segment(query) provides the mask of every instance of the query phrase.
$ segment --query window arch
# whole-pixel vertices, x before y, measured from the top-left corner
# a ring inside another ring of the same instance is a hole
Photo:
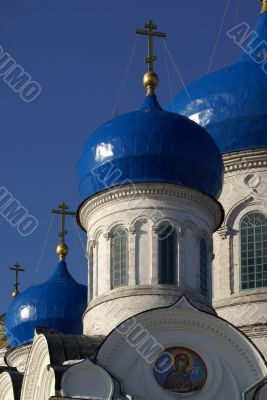
[[[240,222],[240,253],[241,285],[241,290],[251,289],[263,287],[267,287],[267,216],[259,212],[252,212],[245,215]]]
[[[201,294],[207,297],[209,293],[208,286],[208,272],[207,253],[207,247],[205,239],[201,239],[200,242],[200,248],[199,246],[200,254],[200,259],[199,257],[200,263],[200,288]]]
[[[129,270],[128,261],[128,233],[126,229],[122,228],[118,228],[113,231],[111,242],[111,264],[112,262],[111,269],[111,287],[114,288],[127,285],[128,283],[128,268]]]
[[[159,284],[177,284],[177,234],[172,224],[166,223],[160,226],[158,234],[158,242],[159,264]]]

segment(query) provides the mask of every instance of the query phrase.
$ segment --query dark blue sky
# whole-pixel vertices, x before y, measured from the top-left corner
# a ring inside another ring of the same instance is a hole
[[[186,84],[205,74],[209,65],[218,33],[228,1],[201,0],[138,0],[134,1],[116,0],[45,0],[0,0],[1,7],[0,20],[0,46],[43,88],[40,95],[33,103],[26,103],[0,78],[1,131],[0,162],[1,179],[0,187],[5,186],[21,204],[40,221],[38,229],[30,237],[23,237],[0,215],[0,266],[1,270],[0,285],[0,312],[4,312],[9,302],[14,278],[8,268],[18,260],[27,270],[21,278],[21,289],[44,280],[50,275],[57,262],[55,251],[59,221],[55,219],[38,271],[36,270],[51,218],[49,211],[63,199],[75,210],[80,202],[76,181],[75,168],[83,145],[88,135],[100,124],[110,118],[135,39],[134,29],[143,27],[144,22],[151,18],[159,25],[159,29],[167,32],[167,44]],[[253,30],[260,7],[257,0],[230,0],[211,66],[212,71],[233,62],[240,52],[225,34],[227,30],[242,21],[246,21]],[[139,38],[118,109],[118,113],[140,108],[145,93],[141,83],[145,68],[143,62],[147,47],[144,36]],[[160,85],[157,92],[162,105],[166,104],[174,94],[183,87],[170,63],[171,91],[168,82],[163,47],[159,40],[156,52],[158,57],[156,69],[160,76]],[[71,273],[80,281],[86,282],[87,272],[86,262],[80,240],[75,241],[73,222],[69,221],[69,238],[70,252],[68,263]]]

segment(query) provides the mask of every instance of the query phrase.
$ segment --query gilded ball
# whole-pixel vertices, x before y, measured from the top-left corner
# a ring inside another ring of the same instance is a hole
[[[13,291],[12,294],[12,298],[16,298],[19,294],[19,292],[17,291]]]
[[[61,243],[57,246],[56,251],[57,253],[60,258],[65,258],[67,256],[68,252],[68,246],[66,244],[62,243]]]
[[[146,88],[153,88],[157,87],[158,83],[159,83],[159,79],[156,73],[154,72],[150,72],[150,71],[146,73],[143,78],[143,83]]]

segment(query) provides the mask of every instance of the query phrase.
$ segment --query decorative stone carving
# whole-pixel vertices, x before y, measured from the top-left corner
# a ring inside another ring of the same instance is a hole
[[[152,225],[152,231],[154,235],[158,235],[159,229],[160,228],[156,225]]]
[[[7,362],[9,367],[11,367],[16,368],[19,372],[24,373],[28,359],[32,344],[28,344],[30,345],[25,345],[17,347],[9,351],[6,355]]]
[[[96,246],[96,242],[97,244],[96,240],[90,240],[89,243],[89,248],[92,248],[90,247],[95,248]]]
[[[152,198],[155,199],[160,199],[164,198],[170,200],[170,199],[195,203],[210,211],[213,216],[216,217],[216,224],[219,225],[221,220],[221,210],[219,205],[216,201],[205,194],[192,189],[190,189],[180,186],[168,184],[149,184],[145,183],[145,184],[140,183],[135,185],[135,187],[125,185],[121,187],[110,190],[109,193],[101,193],[96,197],[84,203],[79,212],[80,219],[82,226],[86,229],[90,220],[91,214],[100,207],[102,208],[104,205],[111,204],[120,200],[135,201],[139,202],[139,207],[146,199],[146,208],[149,207]]]
[[[111,232],[108,232],[103,235],[106,240],[109,241],[112,237],[113,236]]]
[[[224,226],[220,228],[217,232],[219,236],[220,236],[222,240],[225,240],[230,234],[230,228],[228,226]]]
[[[244,179],[244,183],[252,189],[255,189],[260,185],[261,181],[261,177],[257,174],[248,174]]]
[[[254,149],[226,154],[223,157],[225,172],[226,174],[238,171],[256,169],[262,168],[266,168],[267,164],[267,154],[266,149]]]
[[[129,231],[132,235],[136,234],[136,230],[135,226],[130,226]]]

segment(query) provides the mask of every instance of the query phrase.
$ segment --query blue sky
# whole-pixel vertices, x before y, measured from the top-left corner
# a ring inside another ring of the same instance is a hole
[[[253,30],[260,7],[257,0],[244,1],[238,0],[190,0],[138,0],[134,1],[116,0],[109,1],[97,0],[23,0],[0,0],[1,7],[0,22],[0,47],[41,86],[42,90],[34,102],[25,103],[0,76],[1,137],[0,156],[0,187],[5,187],[38,221],[38,229],[28,237],[23,237],[0,215],[0,313],[5,311],[10,300],[14,275],[7,269],[17,261],[27,270],[21,277],[21,289],[43,281],[50,275],[57,263],[55,251],[59,221],[55,219],[40,263],[40,258],[51,219],[50,210],[64,200],[75,210],[80,202],[75,173],[76,164],[86,138],[96,127],[110,118],[135,40],[134,29],[142,27],[149,18],[154,20],[162,31],[168,32],[166,42],[186,84],[205,74],[212,58],[211,71],[218,69],[234,61],[240,52],[226,35],[227,30],[242,21],[246,21]],[[139,37],[127,80],[116,111],[120,113],[140,108],[145,93],[141,82],[145,68],[143,60],[146,55],[147,44],[144,37]],[[156,51],[158,58],[156,69],[160,76],[160,85],[157,91],[160,102],[163,106],[183,87],[169,60],[171,88],[168,79],[162,42],[158,41]],[[71,247],[68,262],[71,273],[80,281],[86,282],[87,276],[86,262],[80,239],[76,234],[73,223],[70,219],[68,243]],[[85,234],[81,232],[81,238],[85,241]],[[218,33],[224,20],[219,38]]]

